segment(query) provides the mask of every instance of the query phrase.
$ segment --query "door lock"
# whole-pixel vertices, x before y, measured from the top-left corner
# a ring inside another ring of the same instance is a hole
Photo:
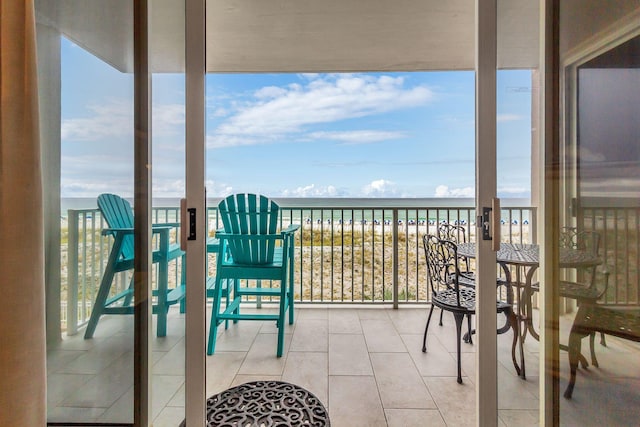
[[[189,230],[187,239],[190,240],[196,240],[196,208],[188,208],[187,210],[188,212]]]
[[[492,207],[482,207],[482,215],[478,217],[477,226],[482,229],[482,240],[488,240],[492,241],[492,248],[494,251],[498,251],[500,247],[500,210],[500,200],[497,198],[492,198]]]
[[[184,198],[180,200],[180,245],[182,250],[186,250],[187,246],[187,240],[196,240],[196,208],[187,208],[187,202]]]

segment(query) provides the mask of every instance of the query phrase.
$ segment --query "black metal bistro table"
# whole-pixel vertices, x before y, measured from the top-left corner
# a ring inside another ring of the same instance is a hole
[[[519,322],[524,322],[524,327],[520,328],[518,336],[520,355],[520,365],[521,369],[520,376],[525,380],[524,341],[528,332],[538,341],[540,336],[534,329],[532,314],[532,291],[531,286],[533,277],[539,265],[539,245],[533,244],[500,243],[500,248],[496,255],[496,260],[504,272],[508,288],[507,297],[508,302],[513,304],[514,289],[518,308],[517,315]],[[568,248],[560,248],[559,268],[574,268],[595,266],[602,263],[602,259],[596,255],[586,251]],[[459,243],[458,248],[458,255],[467,257],[475,258],[476,250],[476,243]],[[514,276],[510,267],[515,267],[515,278]],[[509,328],[508,324],[498,332],[504,332],[504,328]]]
[[[316,396],[307,390],[297,385],[281,381],[253,381],[230,388],[207,399],[206,418],[207,426],[216,427],[266,427],[275,426],[282,427],[289,426],[330,427],[330,422],[327,410]],[[185,425],[184,420],[180,427]]]

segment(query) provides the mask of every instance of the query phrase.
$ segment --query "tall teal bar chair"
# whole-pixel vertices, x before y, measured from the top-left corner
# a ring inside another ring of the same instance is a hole
[[[114,240],[86,330],[84,339],[92,338],[99,320],[103,314],[134,314],[134,308],[132,304],[134,292],[132,277],[130,285],[127,289],[119,291],[112,291],[112,283],[116,273],[134,269],[134,220],[133,211],[128,201],[114,194],[101,194],[97,200],[99,209],[109,228],[102,229],[102,235],[112,235]],[[166,336],[167,314],[170,306],[183,300],[185,296],[184,252],[180,249],[179,245],[170,243],[170,231],[180,226],[176,223],[152,224],[152,233],[158,236],[157,248],[153,250],[152,257],[153,263],[157,263],[157,287],[152,292],[156,300],[153,306],[153,313],[157,315],[157,337]],[[168,266],[169,262],[182,256],[181,282],[174,288],[168,289]]]
[[[289,224],[286,229],[278,231],[279,207],[276,203],[266,197],[253,194],[234,194],[221,201],[218,206],[218,213],[224,228],[216,232],[216,237],[219,241],[216,269],[213,304],[207,351],[208,355],[214,354],[218,327],[225,320],[275,320],[278,330],[277,357],[282,356],[284,347],[284,329],[287,310],[289,324],[294,323],[294,290],[293,285],[294,263],[294,236],[300,225]],[[265,297],[278,299],[278,314],[241,313],[241,302]],[[226,289],[233,294],[227,306],[221,309],[221,301],[225,282],[231,289]],[[271,286],[264,286],[264,281],[270,281]],[[279,287],[273,286],[273,282],[279,282]]]

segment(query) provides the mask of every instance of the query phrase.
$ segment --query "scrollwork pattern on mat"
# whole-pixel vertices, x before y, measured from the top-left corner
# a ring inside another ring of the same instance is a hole
[[[253,381],[226,390],[207,399],[207,423],[211,426],[321,426],[330,426],[329,416],[325,408],[318,398],[310,392],[296,385],[280,381]]]

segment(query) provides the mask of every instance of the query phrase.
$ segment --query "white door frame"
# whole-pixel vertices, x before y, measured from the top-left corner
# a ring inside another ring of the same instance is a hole
[[[186,331],[186,411],[187,425],[203,425],[205,420],[205,351],[206,317],[205,302],[206,240],[204,187],[205,161],[205,33],[205,0],[186,0],[186,181],[187,207],[197,209],[197,238],[187,243],[187,298]],[[496,75],[497,9],[496,0],[476,0],[476,211],[480,213],[483,206],[491,206],[491,201],[496,195]],[[478,274],[477,321],[478,347],[476,353],[476,417],[478,425],[497,425],[497,321],[495,307],[496,256],[489,241],[477,240],[477,268]],[[485,287],[490,292],[482,292],[483,283],[492,283]]]
[[[492,201],[496,196],[496,126],[497,20],[497,0],[476,0],[476,154],[476,215],[482,215],[482,207],[492,207]],[[477,345],[476,352],[476,424],[482,426],[497,425],[497,360],[496,271],[496,253],[492,248],[492,241],[482,239],[482,221],[478,220],[476,236],[476,267],[477,271],[476,300]],[[499,239],[499,229],[493,227],[494,238]]]
[[[133,54],[134,66],[134,202],[135,209],[134,222],[134,381],[133,424],[142,427],[152,424],[151,409],[152,395],[152,369],[151,332],[152,328],[151,277],[152,254],[151,235],[151,212],[152,208],[151,173],[152,154],[151,135],[151,76],[149,68],[149,5],[147,0],[136,0],[132,4],[134,48]]]
[[[206,318],[206,220],[207,216],[205,197],[205,86],[206,72],[205,63],[206,53],[205,0],[185,0],[185,44],[186,84],[186,208],[196,210],[196,235],[194,240],[187,240],[186,255],[186,284],[185,369],[185,413],[187,426],[205,426],[206,390],[205,386],[206,370],[205,364]]]

